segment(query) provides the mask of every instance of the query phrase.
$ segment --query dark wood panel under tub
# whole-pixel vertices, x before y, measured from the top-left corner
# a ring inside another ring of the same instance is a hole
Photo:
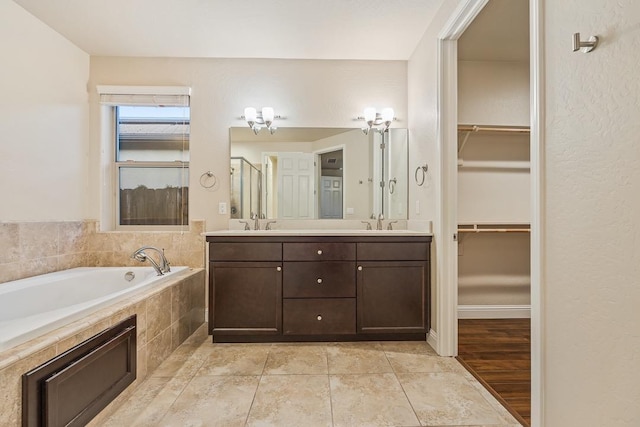
[[[60,426],[81,426],[85,425],[136,379],[136,316],[134,315],[87,340],[23,375],[23,384],[22,425],[55,427]]]

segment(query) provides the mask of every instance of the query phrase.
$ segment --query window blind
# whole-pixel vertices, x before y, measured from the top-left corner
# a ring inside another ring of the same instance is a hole
[[[110,86],[98,85],[97,90],[100,97],[100,104],[107,106],[120,106],[124,105],[137,106],[173,106],[186,107],[190,105],[190,87],[170,86]]]

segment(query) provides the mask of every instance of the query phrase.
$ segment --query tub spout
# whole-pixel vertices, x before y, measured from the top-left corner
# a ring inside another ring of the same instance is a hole
[[[152,246],[143,246],[135,251],[131,256],[132,259],[135,259],[141,262],[149,261],[159,276],[165,273],[170,272],[170,264],[165,256],[164,251]],[[145,251],[150,250],[157,252],[160,260],[159,264],[152,258],[147,255]]]

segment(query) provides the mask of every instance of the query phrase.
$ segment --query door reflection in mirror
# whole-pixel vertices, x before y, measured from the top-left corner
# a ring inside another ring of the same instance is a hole
[[[376,217],[381,213],[388,219],[406,219],[408,194],[407,182],[408,158],[407,130],[393,128],[383,134],[375,132],[365,136],[360,129],[344,128],[280,128],[276,134],[254,134],[249,128],[230,128],[231,170],[231,219],[248,219],[253,212],[263,218],[276,219],[364,219]]]

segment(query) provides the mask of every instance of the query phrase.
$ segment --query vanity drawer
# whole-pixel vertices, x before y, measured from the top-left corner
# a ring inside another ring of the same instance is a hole
[[[357,256],[359,261],[364,260],[406,261],[412,261],[414,260],[421,261],[429,259],[429,243],[425,242],[404,242],[400,243],[357,243]]]
[[[283,330],[285,335],[305,335],[328,334],[354,334],[356,330],[356,302],[355,298],[337,298],[335,299],[287,299],[283,300]]]
[[[355,262],[335,261],[324,261],[322,262],[283,262],[283,298],[290,298],[346,297],[356,297],[356,285]]]
[[[246,243],[226,242],[211,242],[209,248],[209,259],[212,261],[280,261],[282,258],[282,243],[264,242],[250,242]]]
[[[285,261],[325,261],[332,260],[336,261],[343,260],[355,260],[356,250],[356,243],[321,242],[313,243],[283,243],[283,257]]]

